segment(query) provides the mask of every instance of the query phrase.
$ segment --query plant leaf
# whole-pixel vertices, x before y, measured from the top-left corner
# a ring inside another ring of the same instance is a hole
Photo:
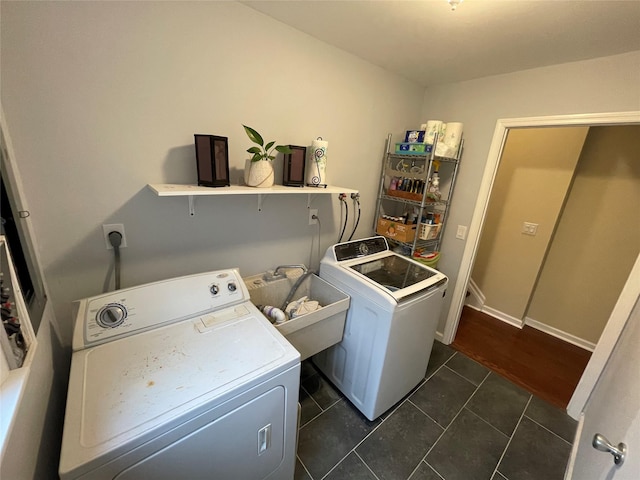
[[[259,154],[263,151],[258,147],[252,147],[246,150],[248,151],[246,152],[256,154]]]
[[[264,147],[265,151],[269,151],[273,146],[275,143],[275,141],[272,141],[270,142]]]
[[[259,145],[262,146],[264,145],[264,141],[260,134],[252,128],[245,125],[243,125],[244,128],[247,135],[250,139],[250,140]]]
[[[275,158],[275,156],[268,156],[269,161],[270,160],[274,160]]]
[[[255,153],[252,158],[251,161],[252,162],[256,162],[262,159],[262,155],[258,153]]]
[[[276,148],[277,151],[282,153],[289,154],[293,152],[293,151],[289,146],[285,146],[280,145],[276,146]]]

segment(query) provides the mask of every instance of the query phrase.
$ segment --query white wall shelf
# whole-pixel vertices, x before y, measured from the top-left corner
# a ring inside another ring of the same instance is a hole
[[[159,197],[167,197],[184,196],[188,197],[189,205],[189,215],[195,216],[195,196],[202,196],[231,195],[258,195],[258,211],[262,211],[263,199],[265,195],[281,195],[285,194],[302,195],[307,195],[307,208],[310,208],[312,196],[326,194],[339,194],[343,193],[348,195],[359,192],[357,190],[336,186],[327,186],[326,188],[312,187],[290,187],[279,185],[275,185],[268,188],[263,188],[244,186],[212,187],[204,187],[195,185],[175,184],[150,184],[146,185]]]

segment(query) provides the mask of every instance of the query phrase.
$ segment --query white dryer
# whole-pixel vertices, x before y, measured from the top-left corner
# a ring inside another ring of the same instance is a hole
[[[320,277],[349,295],[351,300],[342,341],[313,357],[313,362],[366,417],[373,420],[400,400],[424,378],[441,312],[448,279],[440,272],[390,250],[385,237],[372,237],[365,239],[337,244],[328,249],[320,264]]]
[[[229,269],[172,279],[117,291],[79,301],[74,305],[76,322],[59,472],[62,480],[217,479],[241,480],[270,479],[292,479],[294,474],[300,363],[299,354],[249,301],[249,295],[237,269]]]

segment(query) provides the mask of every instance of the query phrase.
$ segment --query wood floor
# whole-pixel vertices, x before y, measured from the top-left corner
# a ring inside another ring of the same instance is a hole
[[[521,329],[507,324],[490,316],[465,306],[461,318],[455,339],[451,346],[530,392],[554,405],[564,409],[567,405],[592,353],[527,326]]]

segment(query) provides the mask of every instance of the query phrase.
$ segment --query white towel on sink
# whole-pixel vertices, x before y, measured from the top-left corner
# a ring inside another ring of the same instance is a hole
[[[296,300],[291,302],[285,307],[285,312],[290,319],[294,319],[295,318],[306,314],[311,313],[321,308],[318,301],[312,300],[308,300],[308,296],[304,296]]]

